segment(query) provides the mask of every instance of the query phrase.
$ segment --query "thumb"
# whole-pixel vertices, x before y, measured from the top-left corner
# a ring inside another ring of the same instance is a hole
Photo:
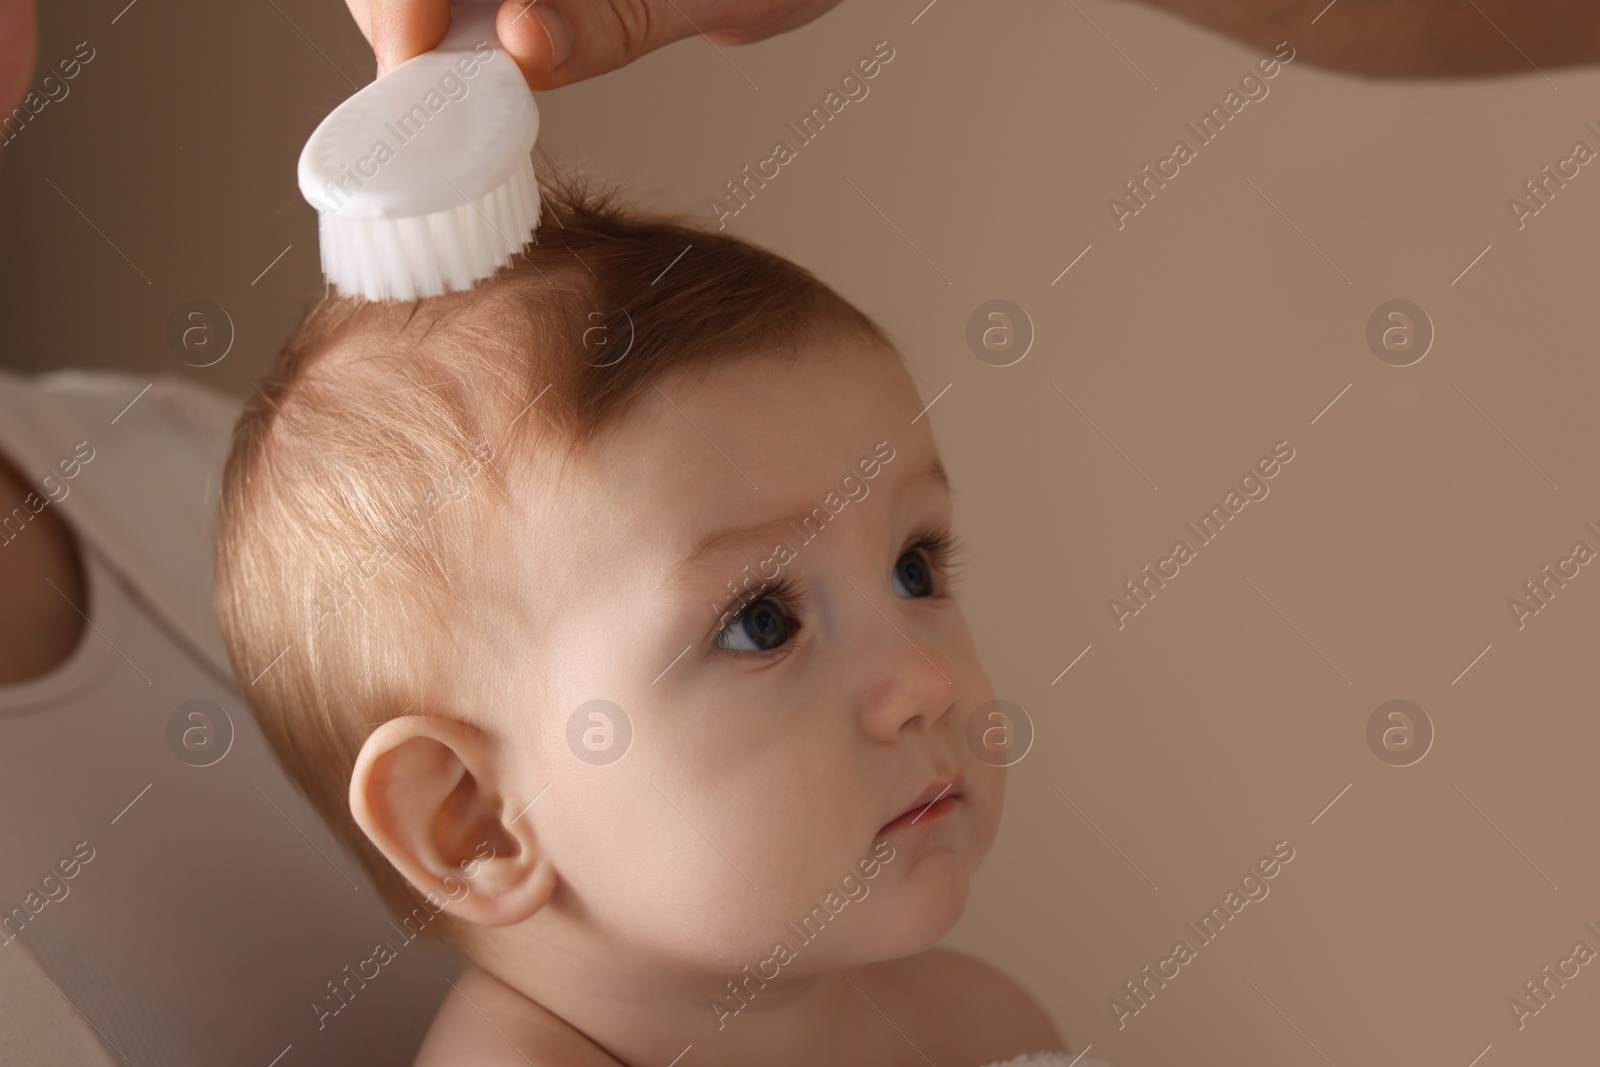
[[[450,26],[450,0],[370,0],[366,12],[366,21],[362,26],[374,49],[380,74],[437,46]]]
[[[502,47],[513,57],[533,90],[549,90],[613,71],[662,46],[712,29],[713,15],[700,15],[708,7],[724,13],[727,3],[686,0],[505,0],[498,15],[497,31]]]

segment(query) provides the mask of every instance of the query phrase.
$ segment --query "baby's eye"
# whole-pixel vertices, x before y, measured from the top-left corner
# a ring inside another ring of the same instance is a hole
[[[715,642],[716,647],[725,651],[763,653],[775,651],[788,641],[795,626],[788,613],[796,599],[787,580],[767,590],[758,599],[750,602],[718,632]]]
[[[894,571],[894,584],[897,595],[908,597],[925,597],[933,595],[934,587],[932,571],[926,559],[920,550],[914,548],[903,554],[897,562]]]
[[[796,619],[805,603],[805,596],[791,576],[785,576],[759,592],[758,597],[745,604],[716,635],[713,646],[720,651],[774,657],[788,644],[799,627]],[[945,572],[946,597],[954,590],[955,556],[958,550],[957,539],[945,528],[926,532],[900,556],[893,569],[892,579],[896,594],[908,598],[923,598],[936,596],[935,569]]]

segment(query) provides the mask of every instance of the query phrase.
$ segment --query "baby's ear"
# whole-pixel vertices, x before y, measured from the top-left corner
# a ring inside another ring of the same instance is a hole
[[[367,739],[358,756],[350,783],[349,802],[356,823],[391,863],[418,890],[439,900],[454,918],[482,926],[505,926],[530,917],[551,898],[558,875],[538,847],[530,819],[516,817],[526,805],[501,793],[493,742],[479,728],[457,721],[425,715],[404,715],[381,724]]]

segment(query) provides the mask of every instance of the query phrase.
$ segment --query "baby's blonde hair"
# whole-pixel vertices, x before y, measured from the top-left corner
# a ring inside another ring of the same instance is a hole
[[[218,520],[215,605],[236,678],[280,761],[337,834],[359,856],[391,910],[443,942],[452,940],[445,919],[420,908],[423,899],[362,833],[347,806],[351,774],[361,746],[375,727],[414,708],[438,715],[460,708],[466,652],[457,621],[471,622],[494,592],[485,531],[517,462],[554,443],[576,452],[618,419],[653,382],[674,371],[693,379],[732,359],[793,358],[810,344],[846,335],[897,351],[875,323],[802,267],[736,238],[695,228],[681,216],[637,213],[573,173],[545,170],[540,177],[543,213],[535,244],[474,290],[396,305],[328,295],[315,302],[239,420],[223,478]]]

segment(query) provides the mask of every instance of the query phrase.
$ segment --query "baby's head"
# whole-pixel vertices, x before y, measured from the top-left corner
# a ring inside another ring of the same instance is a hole
[[[412,928],[444,933],[496,973],[615,965],[720,986],[748,964],[770,977],[833,970],[922,951],[953,927],[999,823],[1005,774],[967,743],[967,718],[994,696],[950,587],[951,500],[923,404],[895,348],[871,321],[799,266],[732,238],[630,210],[572,178],[546,178],[539,244],[477,289],[395,307],[327,297],[314,306],[239,424],[223,487],[217,569],[219,615],[237,676],[278,756]]]

